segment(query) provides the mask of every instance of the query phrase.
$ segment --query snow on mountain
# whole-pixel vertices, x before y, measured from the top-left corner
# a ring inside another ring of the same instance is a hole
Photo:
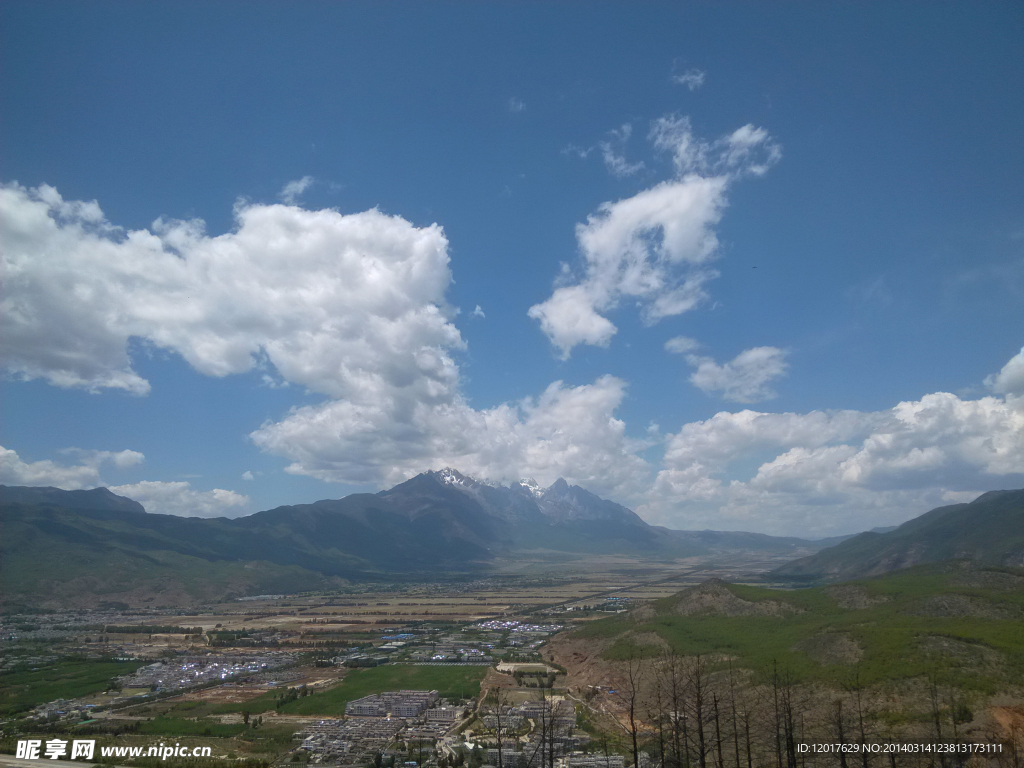
[[[542,488],[536,480],[532,478],[524,479],[519,481],[518,485],[526,490],[535,498],[540,498],[544,493],[546,489]]]
[[[627,525],[647,527],[645,523],[632,511],[613,502],[602,499],[578,486],[570,485],[564,478],[558,478],[549,488],[543,488],[533,477],[506,485],[482,481],[469,477],[450,467],[426,473],[445,486],[465,493],[485,506],[489,513],[502,519],[524,521],[529,518],[555,523],[589,520],[616,520]]]
[[[431,473],[435,475],[445,484],[460,487],[469,487],[475,484],[479,484],[478,481],[468,478],[452,468],[446,467],[438,471]]]

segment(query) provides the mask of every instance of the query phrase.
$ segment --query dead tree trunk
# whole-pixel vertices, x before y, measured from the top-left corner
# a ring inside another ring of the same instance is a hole
[[[841,749],[839,753],[840,768],[848,768],[848,764],[846,754],[842,749],[846,744],[846,737],[845,716],[843,710],[843,701],[840,697],[833,701],[833,706],[830,716],[830,723],[836,736],[836,742],[840,745]]]
[[[627,660],[624,680],[625,684],[625,701],[627,706],[628,728],[631,741],[631,748],[634,768],[639,768],[639,756],[638,735],[640,723],[638,716],[638,710],[640,706],[643,686],[646,669],[642,659],[634,656]]]
[[[713,711],[715,729],[716,749],[716,760],[717,768],[724,768],[724,760],[722,739],[721,732],[719,707],[717,694],[712,693]]]
[[[699,654],[691,664],[688,677],[689,711],[693,725],[696,730],[696,740],[695,747],[699,768],[707,768],[707,755],[710,750],[707,737],[706,727],[709,723],[709,703],[708,698],[711,692],[705,660]]]
[[[672,764],[673,768],[687,768],[689,764],[685,714],[685,681],[682,660],[675,652],[670,652],[663,660],[662,664],[665,683],[665,695],[671,732],[671,742]]]

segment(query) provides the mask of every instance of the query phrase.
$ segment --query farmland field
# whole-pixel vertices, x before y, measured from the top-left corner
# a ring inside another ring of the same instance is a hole
[[[283,714],[335,716],[343,715],[347,702],[375,693],[402,689],[437,690],[442,698],[457,699],[474,698],[479,695],[480,683],[489,668],[482,666],[446,666],[387,665],[379,667],[349,672],[340,684],[323,692],[312,693],[283,705],[278,710]],[[242,703],[222,705],[213,711],[217,713],[242,712],[258,713],[274,708],[278,692],[274,691]]]
[[[104,691],[115,676],[130,673],[142,665],[138,662],[100,662],[77,659],[67,659],[39,669],[6,673],[0,677],[0,714],[8,714],[22,711],[58,698],[68,699]]]

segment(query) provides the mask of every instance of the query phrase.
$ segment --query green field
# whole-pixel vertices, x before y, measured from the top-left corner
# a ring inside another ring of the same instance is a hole
[[[291,745],[295,729],[287,726],[283,727],[263,726],[254,728],[246,724],[226,724],[206,719],[190,719],[171,716],[160,716],[147,720],[140,721],[135,733],[139,735],[150,735],[176,738],[195,737],[230,738],[237,737],[245,741],[245,751],[250,752],[279,752]]]
[[[374,668],[354,670],[348,673],[340,684],[328,690],[301,697],[282,706],[279,712],[291,714],[335,716],[343,715],[348,702],[371,694],[395,690],[437,690],[442,698],[456,699],[473,698],[479,695],[480,682],[489,668],[482,666],[426,666],[389,664]],[[224,705],[214,709],[215,713],[242,712],[259,713],[276,707],[276,697],[282,692],[271,692],[246,702]]]
[[[876,603],[858,608],[843,608],[829,593],[830,587],[785,591],[738,585],[727,585],[735,596],[751,602],[770,600],[796,607],[803,612],[776,616],[681,615],[673,609],[679,599],[673,596],[653,603],[655,616],[637,621],[630,614],[597,621],[580,630],[578,636],[611,638],[615,641],[605,654],[612,659],[661,653],[650,640],[653,632],[681,655],[724,654],[737,658],[740,665],[755,670],[767,670],[775,661],[798,679],[843,683],[856,674],[866,683],[936,674],[980,690],[991,690],[1007,679],[1024,679],[1024,592],[1012,589],[963,585],[963,575],[931,565],[846,584],[862,588],[865,596]],[[859,646],[861,656],[858,660],[833,658],[813,650],[839,638]],[[1020,573],[983,568],[983,573],[1019,577]],[[967,605],[974,615],[955,615]]]
[[[249,726],[242,724],[226,724],[205,720],[194,720],[172,717],[158,717],[152,719],[140,721],[136,732],[140,734],[169,736],[173,737],[196,736],[233,737],[247,730]]]
[[[49,666],[31,671],[21,671],[0,675],[0,714],[12,714],[23,711],[59,698],[71,699],[106,690],[113,677],[133,672],[141,666],[143,662],[112,662],[77,660],[64,660]]]

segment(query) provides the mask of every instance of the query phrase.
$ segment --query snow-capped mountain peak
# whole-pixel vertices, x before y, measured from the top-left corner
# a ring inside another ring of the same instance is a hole
[[[434,473],[443,484],[466,488],[477,483],[469,477],[468,478],[452,468],[446,467]]]
[[[531,477],[527,479],[523,479],[519,481],[519,485],[528,491],[534,498],[539,498],[544,494],[545,489],[541,487],[537,481]]]

